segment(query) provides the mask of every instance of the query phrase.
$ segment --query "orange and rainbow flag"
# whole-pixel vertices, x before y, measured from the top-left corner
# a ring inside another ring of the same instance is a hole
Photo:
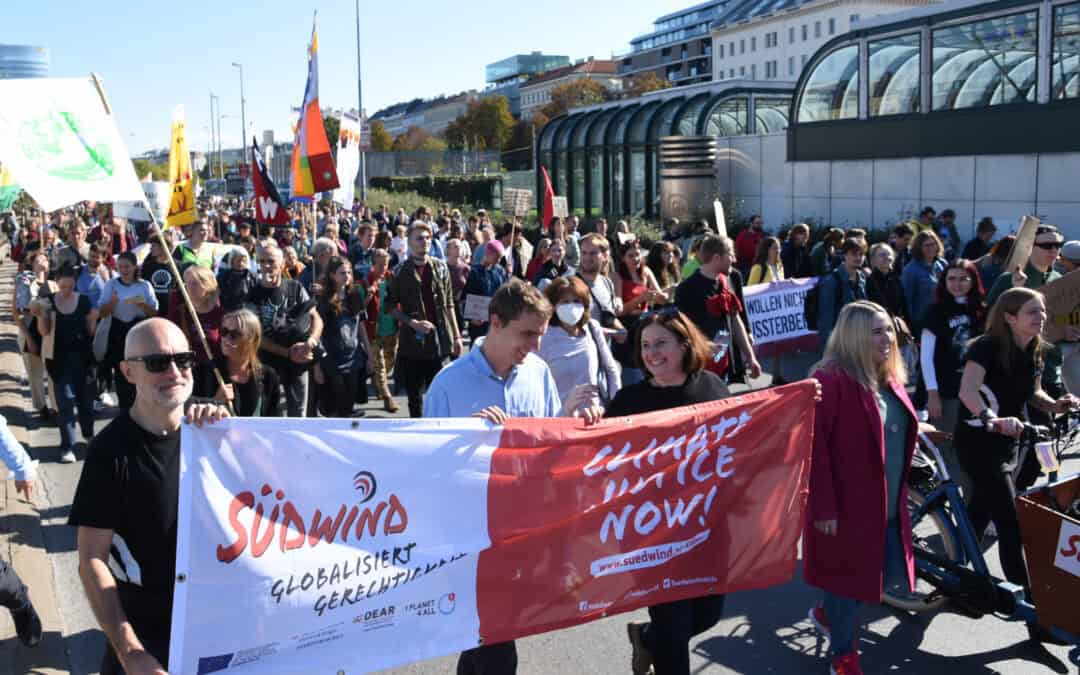
[[[323,123],[318,98],[318,47],[317,28],[313,19],[313,30],[309,49],[308,74],[300,119],[297,127],[291,163],[291,197],[312,198],[316,193],[336,189],[340,184]]]

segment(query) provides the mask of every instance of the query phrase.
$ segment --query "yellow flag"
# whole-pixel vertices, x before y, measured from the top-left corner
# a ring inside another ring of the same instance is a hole
[[[170,203],[166,221],[166,227],[172,227],[192,224],[196,218],[193,180],[190,156],[187,148],[184,115],[184,108],[181,104],[174,111],[173,115],[169,162],[169,180],[171,187]]]

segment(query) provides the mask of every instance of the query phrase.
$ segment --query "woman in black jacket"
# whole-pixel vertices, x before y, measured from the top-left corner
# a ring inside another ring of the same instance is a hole
[[[899,273],[893,267],[895,252],[888,243],[878,243],[870,248],[869,257],[871,272],[866,281],[867,299],[883,307],[893,320],[897,335],[898,344],[902,348],[912,343],[913,337],[909,327],[910,323]]]

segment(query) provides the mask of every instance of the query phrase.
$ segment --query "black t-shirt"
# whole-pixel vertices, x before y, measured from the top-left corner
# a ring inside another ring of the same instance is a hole
[[[271,367],[263,363],[260,370],[261,374],[259,378],[249,377],[245,383],[231,382],[235,397],[233,404],[236,415],[240,417],[282,417],[281,401],[280,380],[275,370]],[[216,364],[220,372],[228,379],[228,370],[226,361],[222,359],[217,359]]]
[[[981,332],[971,317],[966,306],[950,300],[945,302],[936,302],[929,307],[924,318],[924,329],[930,331],[936,339],[933,359],[939,394],[945,398],[957,398],[964,364],[964,353],[970,340]]]
[[[682,386],[660,387],[652,385],[649,378],[640,382],[620,389],[608,405],[605,413],[605,417],[623,416],[668,409],[718,400],[729,396],[729,390],[720,377],[708,371],[699,371],[688,376]]]
[[[217,276],[221,304],[223,311],[228,312],[242,307],[247,300],[252,290],[259,285],[258,280],[254,273],[248,269],[240,270],[226,269],[219,272]]]
[[[309,294],[298,281],[283,278],[277,287],[269,288],[261,284],[252,289],[248,297],[248,305],[260,320],[263,338],[268,338],[284,328],[289,322],[290,311],[309,300]],[[290,359],[273,354],[265,350],[260,350],[259,358],[277,371],[279,375],[304,371],[308,366],[293,363]],[[278,343],[282,347],[287,348],[292,345]]]
[[[985,369],[984,386],[989,392],[983,391],[983,398],[998,417],[1012,417],[1023,418],[1025,405],[1034,394],[1041,372],[1041,365],[1037,365],[1034,358],[1034,345],[1022,352],[1011,339],[1005,348],[1010,350],[1011,369],[1004,369],[1000,357],[1001,347],[991,335],[984,335],[971,343],[964,356],[964,362],[973,361]],[[1016,460],[1016,449],[1014,440],[999,433],[986,432],[966,407],[962,404],[955,434],[955,443],[962,460],[966,458],[975,461],[996,461],[1001,463],[1003,469],[1012,469]]]
[[[721,330],[730,331],[730,317],[711,314],[706,307],[706,300],[718,292],[719,288],[716,280],[709,278],[699,271],[695,271],[692,275],[682,281],[677,287],[674,301],[681,312],[691,319],[710,341]]]
[[[69,516],[68,525],[112,530],[114,534],[109,566],[119,585],[122,605],[137,634],[168,639],[176,559],[180,431],[165,436],[156,436],[139,427],[125,410],[91,440]]]
[[[149,282],[153,289],[159,303],[158,316],[168,316],[169,308],[170,292],[177,289],[177,282],[168,264],[159,262],[152,257],[148,257],[143,264],[141,270],[141,278]]]

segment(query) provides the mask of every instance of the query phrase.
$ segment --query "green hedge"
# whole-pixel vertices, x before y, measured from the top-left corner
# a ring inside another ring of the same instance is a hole
[[[492,209],[501,207],[502,181],[500,176],[429,176],[410,177],[372,177],[369,181],[369,186],[396,192],[414,192],[438,201]]]

